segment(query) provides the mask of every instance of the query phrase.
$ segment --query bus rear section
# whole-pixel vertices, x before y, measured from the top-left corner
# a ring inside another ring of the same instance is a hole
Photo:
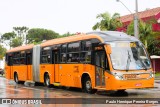
[[[6,75],[5,75],[7,79],[9,79],[14,80],[17,84],[20,81],[24,82],[25,81],[33,81],[32,74],[33,76],[32,69],[32,49],[33,45],[29,45],[27,46],[23,46],[17,47],[7,51],[6,56],[6,61],[5,65]]]

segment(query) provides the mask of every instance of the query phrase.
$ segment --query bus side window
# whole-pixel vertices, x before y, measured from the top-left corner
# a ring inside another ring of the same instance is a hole
[[[66,61],[66,56],[67,58],[66,54],[61,54],[61,62],[65,63]]]
[[[66,48],[67,50],[67,44],[63,44],[62,46],[61,44],[61,54],[60,57],[61,55],[60,59],[61,57],[60,61],[63,63],[66,63],[67,59],[66,50],[67,52]]]
[[[17,64],[15,65],[20,64],[20,52],[17,52],[13,53],[13,64]]]
[[[51,63],[51,51],[49,50],[42,50],[41,57],[41,63]]]
[[[89,40],[85,41],[82,41],[81,44],[81,51],[91,51],[92,47],[91,45],[91,41]]]
[[[13,65],[13,61],[12,54],[8,54],[7,57],[6,62],[7,60],[6,64],[7,62],[8,66],[12,66]]]
[[[68,51],[67,56],[67,62],[71,62],[78,63],[80,58],[79,56],[80,46],[80,42],[78,41],[76,42],[70,43],[68,44],[67,53]]]
[[[20,54],[20,64],[26,64],[26,59],[25,52],[21,53]]]
[[[80,57],[80,61],[84,63],[91,63],[91,52],[90,51],[88,52],[81,52]]]
[[[109,65],[107,55],[104,56],[106,57],[105,60],[106,58],[105,65],[105,69],[108,70],[109,70]]]

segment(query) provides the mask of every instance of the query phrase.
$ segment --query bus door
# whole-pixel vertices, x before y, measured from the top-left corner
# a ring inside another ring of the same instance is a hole
[[[59,63],[58,65],[59,61],[59,51],[57,50],[53,50],[52,54],[54,67],[54,82],[59,82]]]
[[[104,87],[105,85],[105,58],[106,60],[105,55],[105,51],[95,51],[95,55],[94,53],[95,57],[94,55],[95,69],[95,82],[97,87]]]
[[[14,77],[13,72],[13,60],[12,56],[8,56],[8,63],[9,67],[8,72],[9,70],[9,78],[12,79],[13,79],[13,75]]]
[[[31,75],[32,70],[31,66],[32,62],[32,54],[31,53],[27,53],[26,55],[26,59],[27,71],[27,80],[31,80],[32,78],[31,79],[32,75],[31,77],[32,73]]]

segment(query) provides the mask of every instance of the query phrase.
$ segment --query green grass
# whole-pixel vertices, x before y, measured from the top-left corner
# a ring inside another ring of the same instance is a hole
[[[156,72],[158,73],[155,73],[155,77],[160,77],[160,72]]]

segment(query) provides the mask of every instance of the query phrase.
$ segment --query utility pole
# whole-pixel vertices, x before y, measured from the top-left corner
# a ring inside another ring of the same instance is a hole
[[[139,1],[135,0],[135,7],[136,11],[135,9],[134,22],[134,35],[138,40],[139,36],[139,31],[138,18],[138,2]]]
[[[139,38],[138,34],[139,36],[139,31],[138,18],[138,2],[139,1],[135,0],[135,10],[136,8],[135,13],[133,16],[134,22],[134,36],[138,39]],[[121,4],[132,14],[133,14],[129,9],[122,1],[118,0],[115,1],[122,3]]]

